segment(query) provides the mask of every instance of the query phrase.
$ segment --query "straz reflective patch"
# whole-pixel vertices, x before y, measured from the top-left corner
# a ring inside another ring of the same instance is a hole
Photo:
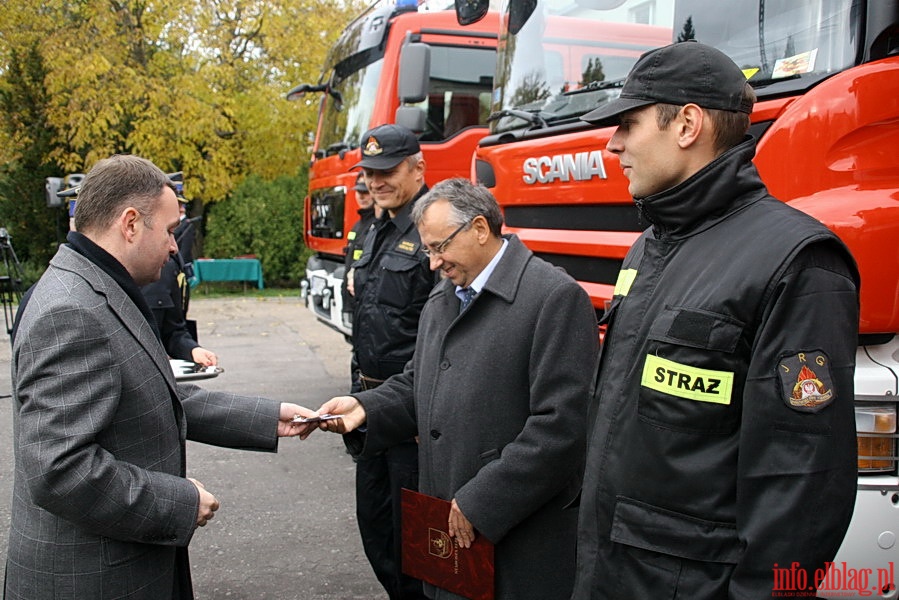
[[[361,249],[355,249],[353,253],[353,259],[354,261],[360,259],[364,251]]]
[[[630,288],[634,281],[637,275],[637,269],[624,269],[619,271],[618,277],[616,283],[613,293],[613,295],[627,296]]]
[[[659,392],[686,399],[697,401],[728,405],[731,403],[734,373],[726,371],[719,371],[697,368],[667,360],[653,355],[647,355],[642,375],[641,385]]]
[[[350,231],[347,236],[347,239],[350,241],[356,240],[355,239],[357,235],[357,232],[353,231]]]

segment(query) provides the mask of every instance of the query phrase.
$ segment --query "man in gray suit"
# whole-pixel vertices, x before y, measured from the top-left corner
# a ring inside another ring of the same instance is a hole
[[[402,373],[392,377],[376,389],[330,400],[318,412],[344,415],[342,419],[324,422],[321,427],[347,433],[367,421],[364,453],[372,452],[413,435],[419,436],[420,491],[452,502],[447,531],[462,546],[469,547],[477,532],[495,544],[496,599],[501,600],[567,600],[573,587],[577,510],[565,508],[576,499],[581,483],[586,437],[587,403],[598,351],[598,334],[594,310],[586,293],[570,276],[533,255],[515,235],[501,236],[502,216],[493,195],[463,179],[442,181],[416,203],[412,213],[432,269],[441,271],[444,278],[433,290],[422,312],[414,355]],[[440,599],[457,597],[426,584],[427,596]]]
[[[291,420],[297,414],[313,414],[300,406],[177,385],[149,309],[138,287],[159,278],[163,265],[177,248],[172,232],[179,222],[178,202],[167,176],[149,161],[133,156],[115,156],[98,162],[82,183],[74,219],[77,232],[70,233],[20,311],[12,358],[15,475],[5,590],[7,600],[76,599],[188,599],[193,597],[186,548],[196,528],[212,519],[220,503],[200,482],[186,477],[185,439],[236,448],[275,452],[278,438],[302,432]]]

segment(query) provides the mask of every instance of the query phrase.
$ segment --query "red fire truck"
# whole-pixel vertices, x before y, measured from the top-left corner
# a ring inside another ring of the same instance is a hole
[[[892,0],[583,0],[505,0],[501,13],[491,133],[478,144],[472,176],[491,189],[503,208],[508,232],[516,233],[536,254],[564,268],[588,290],[599,313],[610,299],[623,256],[647,223],[641,223],[615,156],[604,149],[615,128],[598,129],[581,122],[578,117],[615,97],[635,59],[645,50],[679,40],[695,39],[723,50],[740,65],[758,95],[751,133],[757,138],[756,165],[773,195],[824,222],[850,247],[862,271],[860,336],[855,384],[859,479],[855,515],[834,567],[844,574],[867,575],[868,587],[857,594],[884,597],[897,598],[892,572],[899,556],[899,473],[897,469],[897,400],[899,381],[899,151],[899,2]],[[487,2],[458,2],[460,22],[475,22]],[[846,598],[846,582],[818,594]]]
[[[306,245],[316,253],[308,261],[301,291],[307,306],[321,321],[349,336],[351,320],[343,310],[342,290],[347,234],[359,217],[353,187],[357,174],[349,169],[361,159],[360,145],[363,132],[379,124],[398,123],[418,132],[426,164],[426,182],[430,185],[450,177],[468,175],[476,142],[486,133],[495,64],[498,19],[495,12],[473,27],[460,27],[452,10],[425,11],[416,0],[376,3],[351,22],[331,50],[317,84],[300,84],[288,93],[288,99],[308,98],[311,93],[321,93],[318,123],[309,172],[309,191],[305,203],[304,237]]]

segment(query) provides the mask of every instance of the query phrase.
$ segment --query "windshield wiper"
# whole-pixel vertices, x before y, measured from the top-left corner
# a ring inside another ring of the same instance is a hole
[[[344,142],[336,142],[331,144],[326,148],[326,152],[328,156],[329,156],[350,150],[350,145]]]
[[[564,96],[569,96],[596,91],[623,87],[623,86],[627,78],[620,78],[620,79],[604,81],[595,81],[591,82],[585,86],[577,89],[563,92],[559,95]]]
[[[786,76],[774,78],[774,77],[756,80],[753,79],[747,80],[753,88],[767,86],[776,83],[798,79],[802,78],[802,74],[794,73]]]
[[[537,113],[530,112],[512,109],[503,109],[500,111],[492,113],[487,117],[487,122],[490,122],[498,120],[504,117],[513,117],[521,119],[527,122],[531,125],[535,125],[539,128],[547,128],[548,126],[547,122]]]

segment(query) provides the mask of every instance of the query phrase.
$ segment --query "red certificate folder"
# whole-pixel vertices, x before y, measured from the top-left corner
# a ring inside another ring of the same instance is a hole
[[[448,534],[447,530],[450,502],[402,488],[402,572],[441,588],[473,600],[494,600],[494,545],[482,536],[477,536],[470,549],[460,548]]]

